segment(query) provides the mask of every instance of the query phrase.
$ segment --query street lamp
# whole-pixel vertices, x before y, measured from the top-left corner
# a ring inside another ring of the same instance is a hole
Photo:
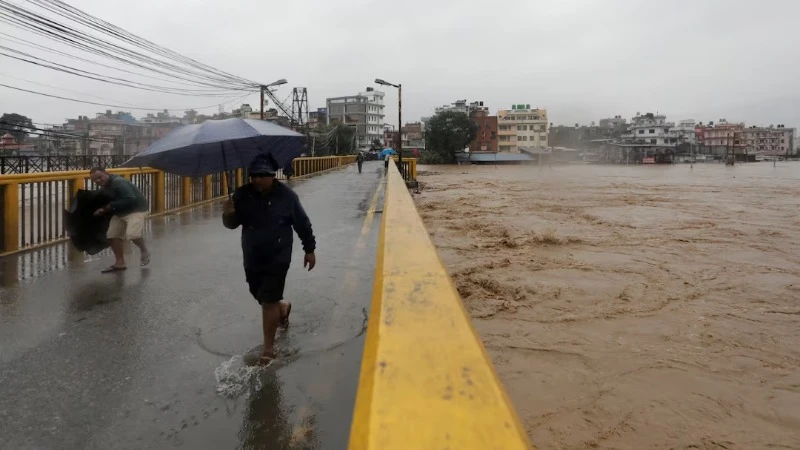
[[[268,88],[277,86],[282,85],[287,83],[287,79],[280,79],[269,84],[260,86],[260,102],[261,100],[260,109],[260,119],[263,120],[265,119],[264,106],[264,96],[265,92]]]
[[[398,164],[402,169],[402,158],[403,154],[402,149],[402,84],[393,84],[381,79],[376,78],[374,83],[381,85],[394,87],[398,89],[398,122],[397,145],[399,156]]]

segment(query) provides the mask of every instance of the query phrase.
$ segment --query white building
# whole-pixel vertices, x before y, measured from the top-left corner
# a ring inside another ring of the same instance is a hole
[[[690,145],[696,145],[698,142],[696,132],[696,121],[692,119],[680,120],[679,124],[671,129],[671,133],[677,135],[678,139],[678,143],[686,143]]]
[[[332,98],[326,99],[327,109],[327,124],[338,123],[354,127],[356,131],[358,149],[369,147],[374,140],[383,141],[383,133],[385,113],[384,92],[369,87],[357,95]]]
[[[676,126],[673,122],[666,122],[666,116],[649,113],[642,115],[638,113],[633,118],[627,134],[622,135],[622,139],[646,147],[673,147],[678,144],[679,134],[671,130]]]

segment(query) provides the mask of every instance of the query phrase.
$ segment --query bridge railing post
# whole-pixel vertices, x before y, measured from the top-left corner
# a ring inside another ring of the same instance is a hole
[[[213,196],[212,191],[212,176],[210,175],[206,175],[203,179],[203,200],[208,200],[212,199]]]
[[[192,185],[192,181],[191,177],[181,177],[181,201],[180,206],[186,206],[192,203],[192,199],[191,193]]]
[[[11,183],[0,185],[0,198],[2,209],[0,216],[0,253],[15,251],[19,248],[19,233],[20,229],[19,218],[20,209],[19,200],[19,183]]]
[[[156,213],[161,213],[166,211],[166,175],[164,171],[159,171],[154,175],[153,192],[152,198],[154,199],[153,211]]]

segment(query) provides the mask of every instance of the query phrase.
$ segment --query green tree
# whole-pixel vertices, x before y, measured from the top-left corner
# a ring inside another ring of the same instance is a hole
[[[334,147],[333,154],[338,155],[345,155],[355,153],[354,148],[356,136],[356,129],[353,127],[340,124],[335,125],[335,135],[333,145]]]
[[[29,133],[33,127],[33,123],[31,119],[22,115],[14,113],[4,113],[0,119],[0,134],[10,133],[16,140],[18,144],[23,144]]]
[[[456,153],[462,151],[475,137],[477,133],[477,125],[464,113],[452,111],[444,111],[432,117],[426,126],[425,140],[426,144],[425,150],[422,155],[422,162],[430,164],[452,164],[456,162]]]

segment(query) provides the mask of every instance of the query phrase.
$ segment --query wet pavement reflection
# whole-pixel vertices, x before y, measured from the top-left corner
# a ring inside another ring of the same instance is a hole
[[[383,169],[380,163],[368,163],[361,175],[354,166],[292,184],[312,219],[318,242],[317,268],[310,273],[302,270],[302,251],[296,241],[293,265],[287,279],[286,297],[294,303],[291,327],[277,339],[282,360],[269,368],[247,367],[241,357],[261,343],[260,310],[247,291],[242,268],[239,232],[222,228],[219,204],[150,220],[148,231],[154,262],[147,268],[132,267],[120,274],[99,274],[110,257],[106,252],[90,257],[74,251],[65,243],[0,260],[0,448],[118,449],[165,448],[219,449],[346,448],[357,385],[364,330],[371,294],[377,236],[383,189]]]

